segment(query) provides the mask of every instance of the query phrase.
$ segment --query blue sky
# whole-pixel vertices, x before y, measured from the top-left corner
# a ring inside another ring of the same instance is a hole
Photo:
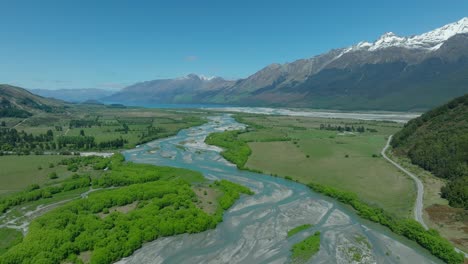
[[[6,1],[0,0],[0,83],[7,83],[29,88],[57,89],[62,88],[97,88],[116,89],[140,81],[181,76],[190,73],[220,76],[231,79],[245,77],[272,63],[282,63],[313,56],[332,49],[351,45],[363,40],[373,41],[385,32],[392,31],[399,35],[419,34],[458,20],[468,15],[468,0],[436,1],[410,1],[406,0],[380,1],[309,1],[252,1],[239,0],[235,1],[141,1],[33,0],[29,1],[15,0]]]

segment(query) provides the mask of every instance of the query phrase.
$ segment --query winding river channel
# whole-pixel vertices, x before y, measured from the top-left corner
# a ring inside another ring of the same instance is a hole
[[[321,232],[321,250],[311,259],[309,263],[353,263],[377,263],[443,263],[416,244],[393,234],[383,227],[359,218],[354,212],[338,202],[311,191],[304,185],[282,179],[260,174],[239,170],[219,155],[221,149],[204,144],[204,139],[209,133],[231,129],[240,129],[245,127],[226,114],[212,117],[209,122],[201,126],[180,131],[177,136],[151,142],[123,153],[128,161],[186,168],[202,172],[209,179],[225,179],[250,187],[256,194],[251,196],[244,196],[230,209],[224,214],[224,220],[215,229],[196,234],[187,234],[158,239],[145,245],[131,256],[118,262],[121,263],[288,263],[290,259],[290,250],[292,245],[317,231]],[[301,224],[312,224],[312,227],[287,239],[287,231]]]

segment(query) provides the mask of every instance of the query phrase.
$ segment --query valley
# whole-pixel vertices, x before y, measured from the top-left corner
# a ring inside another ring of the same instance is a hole
[[[2,5],[0,64],[0,264],[304,264],[308,263],[355,264],[468,264],[468,29],[468,1],[454,0],[449,4],[439,1],[414,2],[398,0],[382,3],[374,1],[216,1],[40,1],[11,1]]]

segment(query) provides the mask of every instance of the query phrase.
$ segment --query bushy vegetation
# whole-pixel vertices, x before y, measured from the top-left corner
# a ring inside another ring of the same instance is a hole
[[[250,149],[246,142],[238,138],[238,136],[242,131],[226,131],[224,132],[212,133],[206,138],[205,142],[208,144],[218,146],[225,149],[220,153],[225,159],[237,165],[238,169],[243,169],[246,162],[247,162],[248,158],[251,153]]]
[[[47,132],[36,135],[31,134],[24,131],[18,131],[13,128],[0,128],[0,151],[4,151],[27,152],[37,150],[44,150],[48,149],[55,148],[55,144],[50,144],[53,139],[54,135],[52,130],[48,130]]]
[[[32,116],[32,114],[26,110],[20,109],[12,105],[9,101],[4,98],[3,97],[0,101],[0,117],[9,117],[26,118]]]
[[[319,130],[325,130],[343,132],[355,132],[364,133],[366,130],[366,128],[364,126],[360,126],[354,127],[354,125],[348,125],[346,124],[342,126],[340,125],[333,125],[329,124],[325,125],[326,124],[320,124]],[[377,130],[375,129],[371,129],[367,128],[367,129],[367,131],[372,132],[377,132]]]
[[[59,193],[73,190],[88,187],[91,185],[91,180],[89,176],[85,175],[79,175],[75,174],[75,175],[59,184],[42,188],[36,184],[31,185],[23,191],[4,198],[0,199],[0,213],[4,213],[13,206],[17,206],[28,202],[40,200],[41,199],[50,198]]]
[[[31,116],[33,115],[29,112],[21,109],[15,108],[7,108],[1,109],[0,107],[0,117],[9,117],[26,118]]]
[[[464,255],[456,252],[453,245],[448,241],[439,235],[437,231],[432,229],[427,230],[419,223],[412,219],[402,219],[394,217],[379,208],[373,207],[359,200],[355,194],[343,191],[334,188],[312,183],[307,185],[313,190],[336,199],[339,201],[352,206],[362,218],[381,224],[387,227],[393,232],[397,234],[402,235],[416,242],[428,250],[433,254],[447,263],[452,264],[459,264],[464,262]]]
[[[408,122],[402,130],[395,134],[392,145],[397,153],[407,155],[413,163],[431,172],[436,176],[450,180],[459,183],[464,183],[468,182],[468,93],[467,95],[457,98],[446,104],[430,111],[415,119]],[[468,188],[461,188],[456,184],[452,184],[447,185],[442,191],[445,198],[447,198],[452,206],[468,209]]]
[[[288,237],[290,237],[298,233],[311,227],[313,225],[309,224],[303,224],[305,225],[301,225],[294,228],[288,231],[287,236]]]
[[[320,232],[317,231],[312,235],[308,237],[302,241],[293,245],[292,250],[291,248],[292,253],[292,257],[293,263],[305,263],[315,254],[319,251],[320,247]]]
[[[221,191],[218,210],[213,214],[208,214],[196,206],[197,198],[191,187],[190,181],[205,181],[200,173],[182,169],[130,163],[125,163],[122,155],[116,154],[112,158],[88,157],[78,157],[65,160],[61,163],[78,167],[87,166],[97,169],[108,168],[104,175],[93,179],[92,183],[93,187],[105,189],[89,194],[88,199],[81,199],[70,202],[32,221],[28,233],[21,243],[9,248],[7,252],[0,255],[0,263],[46,263],[81,262],[80,253],[91,250],[91,263],[112,263],[121,258],[130,255],[144,243],[160,237],[184,233],[196,233],[215,227],[222,219],[223,211],[231,206],[242,193],[251,194],[248,188],[223,180],[214,182],[213,187]],[[34,186],[23,193],[42,192],[48,188]]]
[[[20,243],[21,242],[23,237],[21,232],[18,230],[7,228],[0,228],[0,237],[3,239],[0,239],[0,255],[4,253],[10,248]]]

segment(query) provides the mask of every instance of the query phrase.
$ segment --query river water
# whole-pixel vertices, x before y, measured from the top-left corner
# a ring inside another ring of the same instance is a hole
[[[213,116],[207,124],[180,131],[176,136],[151,142],[123,153],[128,161],[185,168],[202,172],[209,179],[224,179],[247,186],[256,193],[251,196],[243,196],[232,208],[225,212],[224,219],[215,229],[196,234],[187,234],[158,239],[145,245],[131,256],[117,263],[252,263],[290,263],[290,250],[293,244],[298,242],[317,231],[321,231],[321,242],[320,251],[311,259],[309,263],[354,263],[370,263],[443,263],[414,243],[397,236],[380,226],[362,219],[345,206],[329,198],[310,191],[306,186],[290,181],[265,175],[239,170],[219,155],[221,149],[204,144],[205,137],[212,132],[244,128],[243,124],[238,123],[228,115]],[[287,239],[287,231],[301,224],[313,224],[310,228]]]

